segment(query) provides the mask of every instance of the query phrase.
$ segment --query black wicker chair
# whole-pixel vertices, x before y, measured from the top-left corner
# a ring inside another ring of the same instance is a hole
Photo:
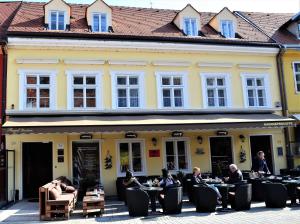
[[[166,214],[177,214],[181,213],[182,205],[182,200],[183,188],[180,186],[176,186],[178,187],[171,187],[166,189],[164,197],[164,205],[163,207],[164,211],[162,211]]]
[[[237,210],[235,211],[248,210],[251,208],[252,190],[252,185],[250,184],[238,184],[240,185],[236,185],[236,191],[234,192],[230,192],[229,195],[230,202],[231,206],[231,208]]]
[[[204,185],[194,185],[193,188],[194,198],[194,202],[196,206],[196,211],[199,212],[213,212],[216,210],[217,200],[217,194],[214,189]]]
[[[265,200],[264,188],[262,183],[263,181],[259,179],[249,179],[248,182],[252,184],[252,200],[255,201],[261,202]]]
[[[126,191],[127,205],[130,217],[131,216],[148,216],[149,198],[149,197],[148,193],[139,188],[127,188]]]
[[[264,186],[265,200],[266,207],[273,208],[281,208],[286,207],[286,202],[288,198],[287,188],[282,184],[278,183],[274,183],[264,182],[263,185]]]

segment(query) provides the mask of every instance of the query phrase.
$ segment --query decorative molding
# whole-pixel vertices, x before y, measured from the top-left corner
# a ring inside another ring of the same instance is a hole
[[[256,63],[258,64],[255,63],[251,64],[253,63],[248,63],[246,64],[238,64],[239,69],[240,68],[244,68],[257,69],[269,69],[273,66],[270,64],[260,64]]]
[[[108,64],[113,65],[130,65],[143,66],[147,65],[147,61],[131,60],[108,60],[108,62],[107,60]]]
[[[248,46],[241,46],[209,44],[173,43],[152,42],[126,41],[86,40],[61,39],[47,38],[8,37],[8,48],[30,48],[28,49],[36,48],[61,48],[65,49],[68,48],[75,49],[73,48],[94,49],[96,50],[103,49],[128,50],[140,51],[161,52],[183,52],[196,53],[200,52],[223,53],[251,54],[270,55],[276,55],[279,51],[278,47]]]
[[[154,61],[151,63],[155,66],[171,66],[175,67],[173,66],[178,67],[187,67],[191,65],[191,63],[187,61],[169,61],[165,60],[167,61]]]
[[[225,63],[209,62],[199,62],[198,65],[200,67],[216,67],[227,68],[231,68],[233,67],[233,63]]]
[[[24,58],[20,59],[16,59],[16,63],[19,64],[57,64],[59,63],[59,59],[27,59]]]
[[[87,59],[64,59],[64,63],[67,64],[76,64],[91,65],[101,65],[105,64],[105,60],[101,60]]]

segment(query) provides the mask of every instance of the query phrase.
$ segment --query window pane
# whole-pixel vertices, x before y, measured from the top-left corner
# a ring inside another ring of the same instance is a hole
[[[183,102],[182,95],[182,90],[180,89],[174,89],[174,99],[175,107],[181,107],[183,105],[182,100]]]
[[[130,169],[129,164],[129,147],[128,143],[120,143],[119,147],[120,153],[120,172],[125,173],[127,169]]]
[[[224,79],[217,79],[217,85],[220,86],[224,86],[224,82],[225,84]]]
[[[139,102],[138,98],[130,98],[130,107],[139,107]]]
[[[185,27],[185,34],[187,35],[191,35],[190,20],[189,19],[185,19],[184,21]]]
[[[193,19],[192,18],[191,23],[192,35],[195,36],[197,36],[197,30],[196,21],[197,20]]]
[[[294,66],[295,72],[300,72],[300,63],[295,63]]]
[[[215,79],[211,78],[208,78],[206,82],[207,82],[207,86],[213,86],[214,84]]]
[[[182,89],[174,89],[174,97],[182,97]]]
[[[130,107],[138,107],[139,105],[139,100],[138,89],[130,89]]]
[[[140,158],[133,158],[132,161],[133,169],[132,167],[133,171],[134,172],[141,172],[142,170],[142,159]]]
[[[40,89],[40,97],[49,97],[50,96],[49,93],[50,92],[49,89]]]
[[[264,82],[263,79],[257,79],[256,81],[256,85],[259,86],[264,86]]]
[[[225,98],[219,98],[219,106],[225,106]]]
[[[59,19],[58,17],[59,21],[57,22],[59,22],[58,25],[58,29],[60,30],[64,30],[64,12],[59,12]]]
[[[50,78],[47,76],[41,76],[40,79],[40,84],[50,84]]]
[[[248,90],[248,97],[254,97],[254,90]]]
[[[176,169],[175,166],[175,156],[167,156],[167,169],[170,170],[175,170]]]
[[[299,82],[300,82],[300,74],[296,75],[296,81]]]
[[[177,147],[178,155],[185,155],[186,154],[185,145],[185,141],[178,141],[177,143]]]
[[[57,25],[57,13],[55,12],[51,12],[51,28],[52,30],[56,30],[57,28],[56,23]]]
[[[126,95],[126,89],[118,89],[118,97],[126,97],[127,93]]]
[[[187,159],[185,155],[183,156],[178,156],[178,167],[180,170],[183,169],[187,169],[188,167],[187,163]]]
[[[74,107],[81,107],[79,108],[84,107],[83,98],[75,98],[74,101]]]
[[[96,83],[96,78],[94,77],[86,77],[86,84],[89,85],[95,85]]]
[[[171,155],[175,155],[174,146],[174,145],[172,141],[167,141],[166,144],[166,152],[167,156]]]
[[[73,80],[73,84],[79,85],[77,84],[83,84],[83,77],[74,77]]]
[[[27,108],[36,108],[36,100],[38,99],[34,98],[27,98],[26,105]]]
[[[27,97],[36,97],[36,89],[27,89]]]
[[[86,101],[86,107],[96,107],[96,99],[94,98],[87,98]]]
[[[136,77],[130,77],[129,80],[129,84],[132,85],[138,85],[138,78]]]
[[[170,85],[170,78],[162,78],[162,85]]]
[[[91,97],[95,98],[96,96],[96,90],[94,89],[86,89],[86,97]]]
[[[208,89],[207,92],[208,97],[214,97],[214,90],[210,89]]]
[[[254,80],[252,79],[248,79],[246,80],[247,86],[254,86]]]
[[[220,97],[224,98],[225,96],[225,90],[221,89],[219,89],[218,92],[218,97]]]
[[[208,98],[208,106],[215,106],[215,99],[213,98]]]
[[[27,76],[26,79],[26,83],[29,84],[36,84],[37,82],[37,77],[35,76]]]
[[[50,99],[48,98],[40,98],[40,108],[49,108],[50,104]]]
[[[106,14],[101,14],[101,32],[106,32],[107,30],[107,19]]]
[[[94,14],[93,17],[93,31],[95,32],[99,32],[99,14]]]
[[[117,80],[117,84],[120,85],[126,85],[127,81],[126,83],[126,77],[118,77]]]
[[[163,89],[163,106],[166,107],[171,107],[171,93],[170,89]]]
[[[83,98],[83,89],[74,89],[74,97],[79,98],[77,97]]]
[[[182,85],[182,79],[180,77],[177,77],[173,78],[173,85]]]
[[[126,98],[119,98],[118,101],[118,107],[127,107],[127,102]]]
[[[139,143],[132,143],[132,156],[135,157],[141,157],[141,144]]]
[[[127,107],[127,98],[126,89],[118,89],[118,107]]]

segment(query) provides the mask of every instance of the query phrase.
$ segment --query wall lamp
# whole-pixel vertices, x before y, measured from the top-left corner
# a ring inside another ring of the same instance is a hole
[[[151,140],[154,147],[155,146],[157,145],[157,138],[153,137]]]
[[[204,139],[200,136],[197,136],[197,140],[199,144],[202,144],[203,140]]]
[[[242,135],[239,135],[240,140],[243,142],[245,142],[246,137],[245,136],[241,134]]]

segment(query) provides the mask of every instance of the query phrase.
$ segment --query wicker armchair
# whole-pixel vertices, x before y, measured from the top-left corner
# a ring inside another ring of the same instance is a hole
[[[216,210],[217,200],[217,193],[211,188],[207,186],[203,185],[194,185],[193,188],[194,198],[194,202],[196,206],[196,211],[199,212],[213,212]]]
[[[130,217],[131,216],[148,216],[149,198],[149,197],[148,193],[139,188],[127,188],[126,191],[126,195],[127,205]]]
[[[281,208],[286,207],[286,203],[288,196],[287,189],[283,184],[277,183],[272,183],[267,182],[263,183],[265,195],[265,201],[266,207],[273,208]]]
[[[250,184],[241,184],[236,186],[236,190],[235,192],[231,192],[230,191],[229,196],[231,207],[237,211],[245,210],[249,210],[251,208],[252,190],[252,185]]]
[[[182,205],[182,200],[183,188],[180,186],[176,187],[167,188],[164,197],[164,211],[162,211],[166,214],[177,214],[181,213]]]

